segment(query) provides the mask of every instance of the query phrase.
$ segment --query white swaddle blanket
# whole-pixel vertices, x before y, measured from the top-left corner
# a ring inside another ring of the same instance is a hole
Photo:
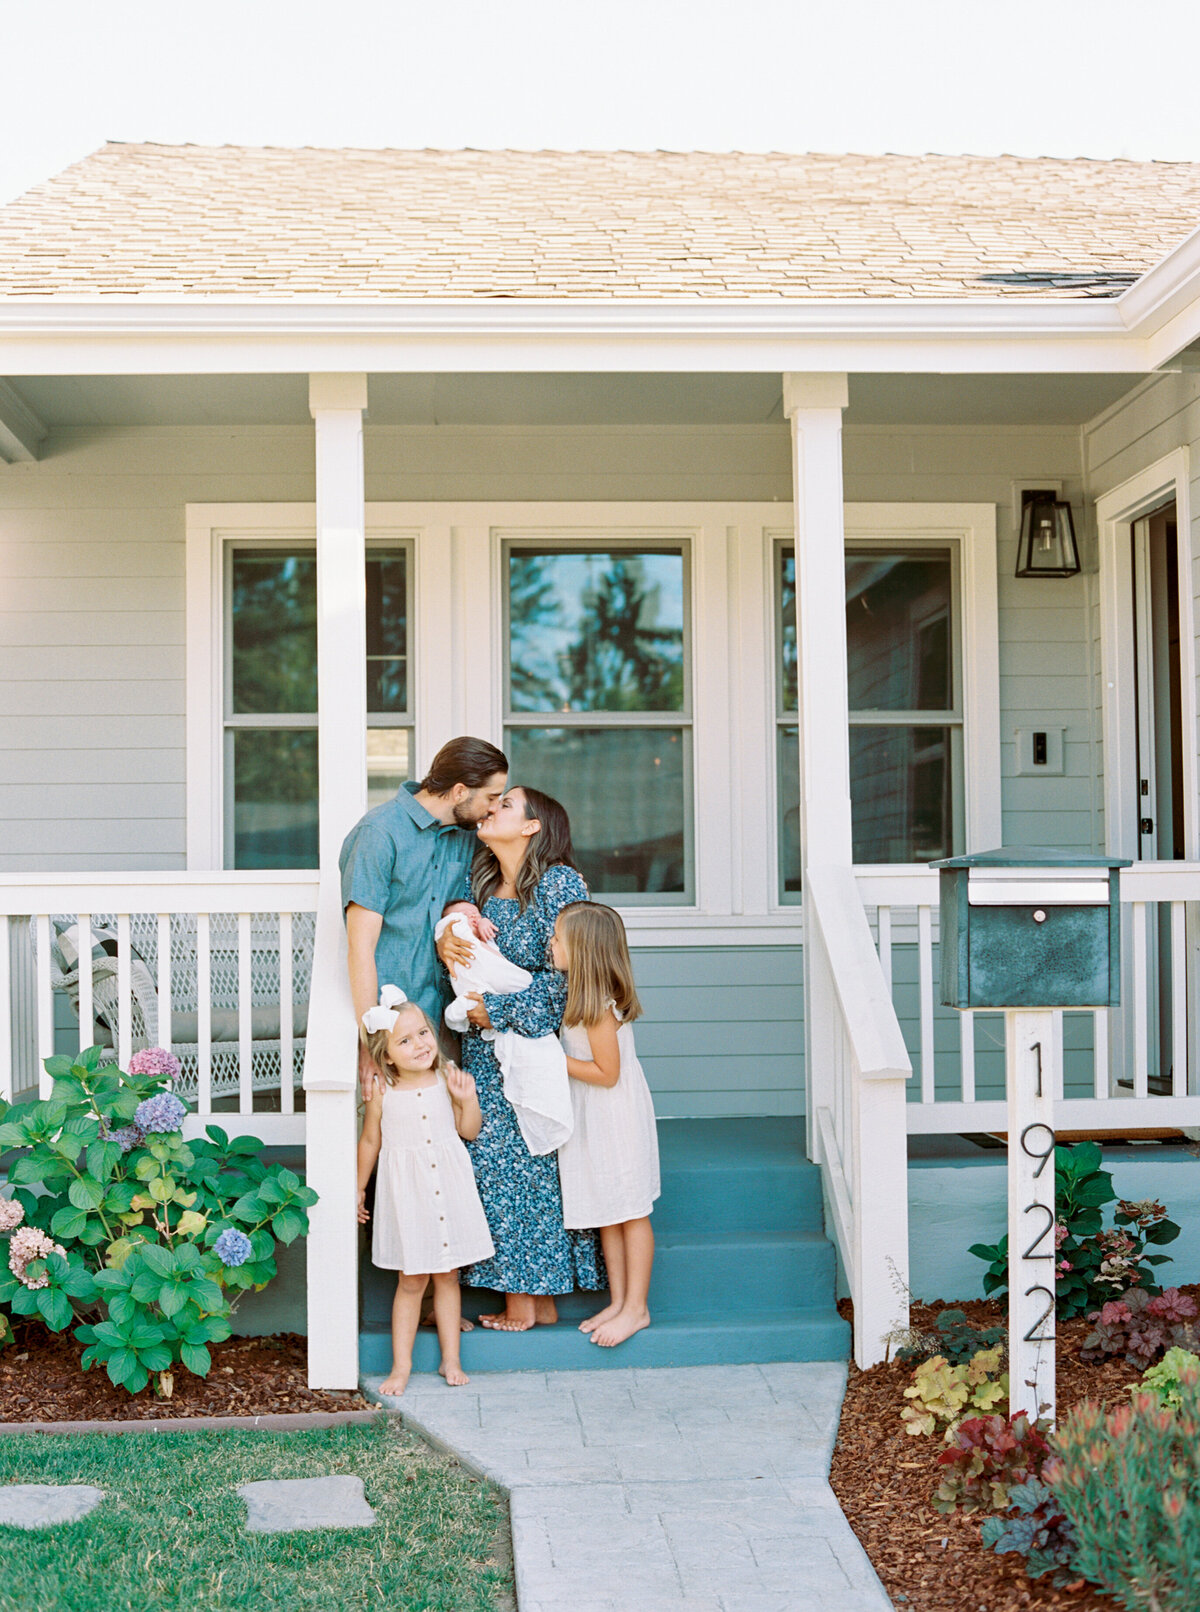
[[[554,1153],[569,1137],[573,1129],[573,1107],[565,1056],[558,1036],[524,1037],[511,1030],[484,1030],[483,1037],[493,1042],[496,1057],[503,1075],[503,1094],[514,1110],[524,1140],[532,1156]],[[483,943],[474,936],[465,917],[455,913],[441,920],[434,931],[437,939],[449,928],[472,947],[472,961],[451,975],[456,998],[445,1009],[446,1025],[460,1035],[468,1026],[467,1012],[472,1005],[468,993],[504,995],[519,993],[533,982],[531,973],[506,959],[494,943]]]

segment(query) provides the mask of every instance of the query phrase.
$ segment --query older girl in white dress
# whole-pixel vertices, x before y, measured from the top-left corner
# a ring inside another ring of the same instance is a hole
[[[368,1100],[358,1150],[358,1219],[366,1223],[365,1190],[378,1160],[372,1250],[374,1265],[399,1272],[392,1314],[393,1369],[380,1387],[383,1394],[402,1394],[409,1378],[423,1295],[432,1276],[435,1320],[441,1352],[440,1372],[451,1387],[468,1383],[460,1362],[461,1303],[458,1268],[492,1256],[493,1245],[463,1139],[474,1140],[482,1124],[473,1078],[442,1058],[435,1029],[422,1009],[393,986],[384,986],[380,1006],[362,1015],[367,1047],[384,1077]]]
[[[573,1090],[574,1130],[558,1154],[565,1227],[570,1230],[598,1227],[609,1275],[611,1304],[580,1325],[595,1344],[612,1347],[649,1325],[648,1295],[655,1243],[649,1217],[660,1190],[657,1132],[652,1098],[635,1050],[632,1023],[641,1015],[623,923],[616,912],[602,904],[578,902],[562,908],[550,943],[555,967],[567,975],[568,991],[561,1035]]]

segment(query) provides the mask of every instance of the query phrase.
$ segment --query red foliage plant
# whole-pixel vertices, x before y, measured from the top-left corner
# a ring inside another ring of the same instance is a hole
[[[1022,1412],[1010,1417],[998,1415],[971,1418],[961,1423],[947,1439],[949,1447],[937,1457],[944,1474],[932,1502],[936,1510],[946,1513],[962,1506],[964,1510],[1001,1510],[1008,1504],[1009,1489],[1039,1475],[1051,1451],[1039,1428]]]
[[[1080,1351],[1081,1360],[1090,1363],[1118,1355],[1144,1370],[1172,1346],[1196,1351],[1197,1331],[1192,1323],[1197,1314],[1197,1303],[1174,1286],[1153,1297],[1135,1286],[1089,1315],[1092,1327]]]

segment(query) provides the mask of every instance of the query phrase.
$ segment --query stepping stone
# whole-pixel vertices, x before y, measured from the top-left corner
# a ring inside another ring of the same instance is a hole
[[[54,1526],[82,1519],[98,1506],[104,1497],[104,1491],[93,1486],[83,1485],[19,1484],[0,1487],[0,1525],[32,1529]]]
[[[257,1481],[240,1486],[236,1492],[246,1501],[248,1513],[246,1528],[247,1532],[280,1533],[331,1528],[371,1527],[376,1521],[375,1512],[366,1500],[362,1480],[358,1476],[327,1476],[305,1479]]]

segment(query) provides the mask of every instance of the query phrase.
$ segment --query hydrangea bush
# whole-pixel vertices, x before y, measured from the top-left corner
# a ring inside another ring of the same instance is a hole
[[[155,1376],[166,1393],[175,1363],[203,1378],[212,1365],[208,1346],[231,1335],[230,1318],[242,1293],[263,1288],[276,1275],[275,1243],[289,1244],[308,1230],[307,1212],[318,1196],[288,1168],[264,1162],[262,1141],[208,1126],[205,1139],[185,1143],[180,1129],[188,1108],[168,1086],[180,1069],[170,1052],[155,1048],[134,1054],[127,1073],[100,1063],[101,1049],[93,1046],[74,1060],[59,1056],[45,1062],[55,1084],[49,1100],[12,1107],[0,1101],[0,1153],[16,1151],[8,1173],[10,1196],[0,1198],[0,1304],[19,1316],[37,1316],[54,1333],[71,1329],[84,1346],[83,1367],[102,1363],[113,1383],[135,1394]],[[8,1329],[0,1310],[0,1342]]]

